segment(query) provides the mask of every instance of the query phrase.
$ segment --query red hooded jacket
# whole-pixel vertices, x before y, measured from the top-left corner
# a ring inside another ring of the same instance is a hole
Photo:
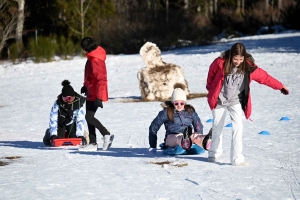
[[[283,84],[276,79],[271,76],[265,71],[255,65],[254,70],[250,73],[246,73],[244,77],[245,86],[245,90],[239,95],[241,104],[245,115],[246,119],[249,119],[252,109],[251,99],[250,92],[250,84],[252,80],[257,82],[268,86],[276,90],[282,90]],[[218,97],[220,92],[223,85],[224,77],[224,69],[223,71],[225,59],[220,57],[217,57],[210,66],[207,79],[207,83],[206,87],[208,91],[208,95],[207,96],[209,105],[211,110],[215,109],[217,105],[218,101]]]
[[[108,101],[108,97],[107,74],[105,61],[106,59],[106,53],[104,49],[98,45],[97,49],[94,50],[88,53],[86,53],[86,55],[88,59],[85,66],[84,80],[84,84],[87,89],[87,97],[86,99],[90,101],[95,101],[96,99],[97,98],[102,100],[103,102]]]

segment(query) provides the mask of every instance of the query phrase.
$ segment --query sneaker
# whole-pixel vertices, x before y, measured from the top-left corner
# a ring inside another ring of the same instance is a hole
[[[203,148],[207,151],[209,150],[211,143],[212,133],[212,129],[210,129],[209,133],[206,135],[202,143]]]
[[[104,151],[111,147],[114,137],[113,133],[112,135],[104,135],[103,140],[104,140],[103,145],[102,151],[103,149]]]
[[[78,148],[78,151],[87,152],[93,151],[97,151],[98,147],[97,143],[91,143],[89,144],[84,146],[80,148]]]

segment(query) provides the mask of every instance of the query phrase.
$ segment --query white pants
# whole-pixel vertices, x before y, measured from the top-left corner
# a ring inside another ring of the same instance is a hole
[[[226,116],[226,112],[228,109],[232,124],[232,130],[231,149],[230,160],[232,165],[237,165],[246,161],[242,152],[243,148],[242,138],[243,130],[243,125],[242,121],[243,115],[243,111],[240,104],[237,104],[232,106],[218,106],[216,109],[212,110],[213,118],[212,135],[212,139],[210,148],[208,153],[208,157],[216,159],[220,157],[223,152],[222,141],[222,130],[224,126],[225,116]]]

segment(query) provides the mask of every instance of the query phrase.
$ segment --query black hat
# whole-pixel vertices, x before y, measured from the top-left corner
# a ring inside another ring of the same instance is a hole
[[[71,86],[69,81],[68,80],[64,80],[62,83],[63,88],[62,89],[62,95],[63,97],[70,96],[75,96],[75,93],[73,87]]]

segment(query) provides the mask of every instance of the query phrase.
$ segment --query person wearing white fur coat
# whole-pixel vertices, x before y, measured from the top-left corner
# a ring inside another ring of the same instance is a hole
[[[163,123],[166,131],[165,135],[165,139],[164,147],[174,147],[178,145],[184,149],[188,150],[192,145],[192,144],[196,144],[204,149],[208,150],[210,146],[210,134],[206,135],[203,135],[203,126],[199,117],[192,105],[186,104],[187,98],[186,94],[184,91],[184,85],[180,84],[175,84],[174,88],[175,88],[172,94],[171,101],[166,101],[162,104],[163,110],[159,112],[156,118],[152,122],[149,128],[149,144],[150,146],[149,151],[155,152],[157,144],[157,133]]]

